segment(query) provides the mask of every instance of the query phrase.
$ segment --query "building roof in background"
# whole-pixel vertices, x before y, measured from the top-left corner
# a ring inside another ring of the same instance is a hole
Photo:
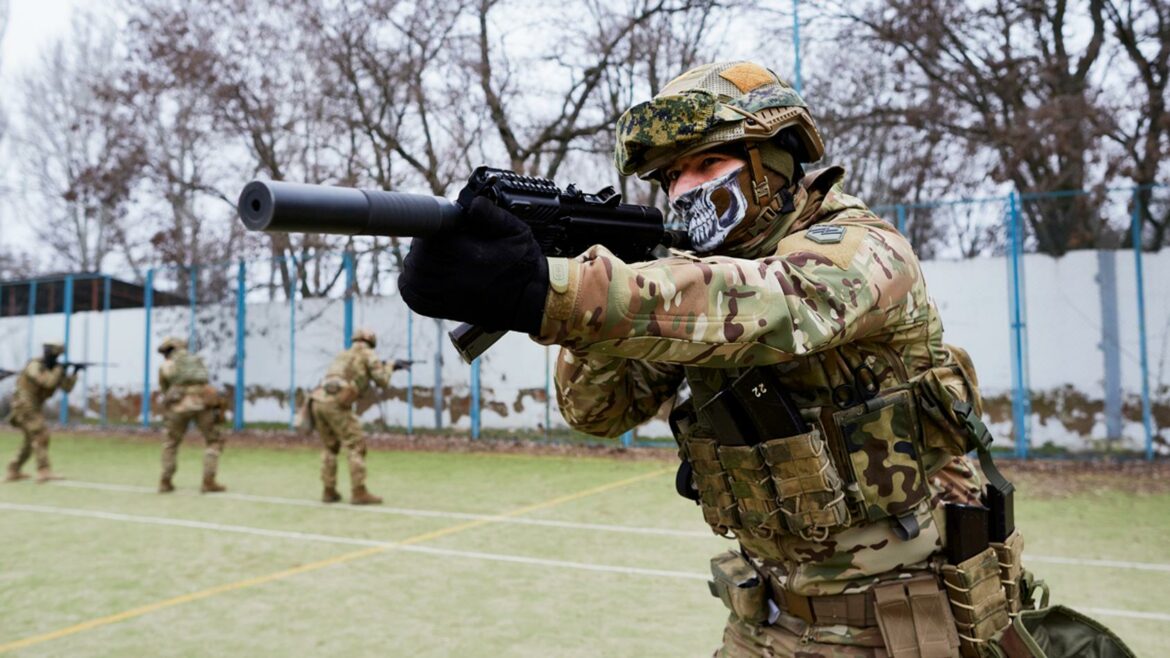
[[[104,285],[107,275],[92,273],[50,274],[32,278],[0,281],[0,318],[30,314],[29,298],[35,284],[35,306],[31,311],[36,315],[60,313],[64,312],[67,280],[72,279],[73,291],[72,307],[74,312],[91,311],[100,311],[104,309]],[[110,284],[109,309],[143,308],[146,289],[140,284],[109,277]],[[160,291],[156,288],[153,292],[153,306],[174,306],[187,304],[187,299],[182,296]]]

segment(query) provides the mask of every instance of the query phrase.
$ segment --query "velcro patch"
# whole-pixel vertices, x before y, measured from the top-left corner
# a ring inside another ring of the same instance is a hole
[[[841,242],[845,235],[846,230],[844,226],[824,225],[817,225],[808,229],[805,236],[810,240],[819,244],[835,244]]]
[[[718,74],[736,86],[742,93],[746,93],[775,81],[767,70],[757,65],[749,63],[741,63]]]

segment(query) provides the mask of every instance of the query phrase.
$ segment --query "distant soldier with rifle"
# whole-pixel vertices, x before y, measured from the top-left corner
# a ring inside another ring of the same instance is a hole
[[[159,381],[165,412],[166,433],[162,454],[162,470],[158,493],[174,492],[173,477],[177,469],[177,451],[188,427],[193,420],[203,436],[206,444],[203,461],[202,493],[224,492],[227,488],[216,481],[218,462],[224,447],[218,424],[223,421],[224,399],[210,383],[208,369],[201,358],[187,351],[187,340],[177,337],[168,337],[158,346],[158,352],[166,358],[159,370]]]
[[[391,374],[397,370],[408,369],[411,362],[400,360],[390,363],[380,359],[375,352],[376,336],[370,329],[359,329],[352,334],[352,346],[335,357],[320,385],[312,391],[301,414],[301,427],[317,430],[323,442],[321,477],[323,484],[322,502],[338,503],[342,498],[337,489],[338,456],[342,445],[346,448],[352,490],[351,503],[355,505],[381,504],[382,498],[370,493],[365,485],[366,475],[365,457],[367,450],[359,418],[352,405],[367,391],[372,382],[381,388],[388,387]]]
[[[59,388],[70,393],[77,382],[77,371],[84,367],[79,364],[67,364],[58,358],[65,352],[64,344],[56,342],[44,343],[42,357],[32,359],[19,374],[12,406],[8,421],[23,431],[23,442],[15,458],[8,465],[5,481],[17,481],[29,477],[20,471],[26,462],[35,451],[38,472],[37,481],[41,483],[60,478],[52,472],[48,452],[50,436],[45,424],[43,405]]]

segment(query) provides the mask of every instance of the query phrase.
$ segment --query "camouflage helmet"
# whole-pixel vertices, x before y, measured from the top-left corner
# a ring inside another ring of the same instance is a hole
[[[352,335],[351,340],[355,342],[359,341],[364,342],[372,348],[376,348],[377,340],[373,331],[366,328],[361,328],[354,331]]]
[[[65,347],[63,343],[59,342],[45,342],[43,345],[43,352],[59,356],[65,353]]]
[[[799,162],[815,162],[824,156],[823,142],[805,103],[796,91],[771,71],[751,62],[734,61],[703,65],[687,71],[667,84],[652,100],[631,107],[617,121],[615,163],[621,174],[650,178],[666,165],[681,157],[738,141],[767,142],[789,128],[804,152],[795,154]]]
[[[163,354],[175,349],[185,349],[187,345],[187,341],[181,337],[173,336],[165,337],[157,349],[158,353]]]

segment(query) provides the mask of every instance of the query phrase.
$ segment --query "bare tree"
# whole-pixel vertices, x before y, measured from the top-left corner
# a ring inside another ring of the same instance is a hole
[[[1118,86],[1117,93],[1109,94],[1112,106],[1107,114],[1114,119],[1105,136],[1121,147],[1123,155],[1121,173],[1139,187],[1134,198],[1139,207],[1139,222],[1151,229],[1148,247],[1158,250],[1170,240],[1170,208],[1163,208],[1159,215],[1153,203],[1155,185],[1167,171],[1167,157],[1170,153],[1170,112],[1167,107],[1170,78],[1170,5],[1164,2],[1143,2],[1104,0],[1102,4],[1103,12],[1123,53],[1131,61],[1133,73]]]
[[[850,19],[851,29],[841,35],[859,43],[899,77],[892,94],[880,94],[881,103],[869,102],[871,121],[910,128],[918,135],[934,133],[963,142],[968,158],[990,152],[996,160],[989,173],[996,182],[1010,182],[1023,193],[1098,188],[1104,179],[1092,172],[1106,164],[1098,161],[1100,91],[1093,83],[1093,73],[1101,58],[1106,32],[1101,0],[1070,2],[1063,0],[1007,0],[930,2],[923,0],[880,0],[862,5],[840,5],[840,11]],[[1038,250],[1056,255],[1116,239],[1116,230],[1099,220],[1099,195],[1071,194],[1055,197],[1031,196],[1023,207]]]
[[[121,107],[99,91],[116,74],[111,26],[93,15],[80,15],[74,22],[70,34],[47,50],[39,68],[26,74],[21,81],[21,130],[14,137],[18,159],[31,186],[22,205],[29,210],[24,218],[40,242],[57,250],[73,270],[97,271],[116,249],[130,257],[136,246],[129,241],[124,220],[133,185],[142,160],[141,146],[129,130]]]

